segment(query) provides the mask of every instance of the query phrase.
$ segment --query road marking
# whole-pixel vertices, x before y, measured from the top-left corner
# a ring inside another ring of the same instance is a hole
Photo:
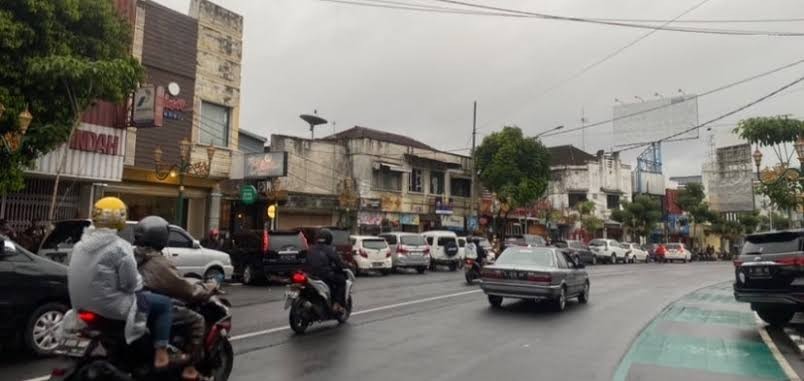
[[[24,380],[22,381],[45,381],[50,379],[50,378],[49,374],[48,376],[44,376],[30,379]]]
[[[414,300],[398,303],[359,311],[353,312],[352,316],[361,315],[396,308],[438,300],[461,296],[483,291],[479,289],[467,291]],[[266,335],[290,329],[289,325],[258,331],[237,335],[230,337],[230,341],[237,341],[254,337]],[[32,380],[25,380],[28,381],[34,381]]]
[[[757,329],[763,341],[770,350],[773,356],[777,361],[788,378],[789,381],[801,381],[801,379],[793,369],[779,350],[766,330],[764,324],[755,312],[755,317],[757,324]]]

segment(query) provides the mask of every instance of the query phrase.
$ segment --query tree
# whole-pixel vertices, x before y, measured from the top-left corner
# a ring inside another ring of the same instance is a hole
[[[759,215],[757,212],[746,214],[742,214],[738,216],[738,222],[742,227],[742,231],[746,234],[748,234],[756,232],[757,228],[760,224],[760,220]]]
[[[25,167],[30,167],[36,158],[50,151],[70,138],[73,130],[80,123],[82,112],[96,100],[120,102],[135,89],[143,73],[142,67],[130,56],[131,26],[117,14],[111,0],[83,0],[61,1],[39,0],[5,0],[0,5],[0,79],[0,103],[6,108],[0,117],[0,134],[19,132],[18,114],[27,108],[34,117],[18,149],[13,151],[6,145],[0,148],[0,194],[17,191],[24,187],[23,175]]]
[[[770,216],[763,215],[759,216],[759,229],[762,231],[766,231],[771,230],[771,228],[778,230],[789,229],[792,225],[790,219],[783,215],[775,212],[772,212]],[[772,225],[771,222],[771,216],[772,218]]]
[[[705,195],[703,185],[698,183],[690,183],[678,192],[676,203],[678,207],[687,213],[691,223],[690,230],[692,231],[691,236],[700,242],[700,237],[696,236],[695,223],[702,223],[709,222],[714,223],[718,220],[718,215],[709,209],[709,205],[704,201]]]
[[[594,215],[596,207],[593,201],[584,201],[577,204],[574,208],[578,211],[582,228],[588,233],[593,234],[604,227],[604,221],[600,218]]]
[[[622,202],[622,209],[612,211],[612,219],[623,224],[623,227],[635,233],[640,237],[645,237],[649,235],[655,225],[661,220],[662,214],[660,201],[655,198],[647,195],[637,195],[632,202]]]
[[[500,208],[499,214],[505,213],[505,218],[510,210],[521,207],[527,207],[543,195],[547,187],[549,175],[549,152],[540,141],[524,137],[522,131],[517,127],[505,127],[500,131],[487,135],[475,151],[474,158],[480,182],[504,204],[507,208]],[[505,223],[505,219],[498,219],[501,223]]]

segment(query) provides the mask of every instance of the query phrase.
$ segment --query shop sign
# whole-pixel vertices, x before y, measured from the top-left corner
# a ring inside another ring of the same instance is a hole
[[[434,201],[434,209],[436,214],[451,215],[453,212],[453,201],[451,198],[443,197],[436,197]]]
[[[86,130],[76,129],[70,142],[69,148],[73,150],[83,151],[109,155],[118,155],[120,144],[119,137],[105,133],[98,133]]]
[[[165,119],[176,120],[183,120],[184,112],[187,106],[187,102],[185,99],[173,97],[168,94],[164,94],[163,101],[163,112],[162,114]]]
[[[479,229],[478,218],[475,216],[471,216],[467,217],[467,229],[469,232],[473,232]]]
[[[163,124],[164,88],[160,86],[146,85],[137,89],[134,95],[131,112],[131,119],[133,127],[142,128],[146,128],[161,127]]]
[[[401,197],[394,195],[386,195],[382,197],[381,202],[381,206],[383,211],[389,211],[393,212],[395,211],[399,211],[401,207]]]
[[[247,205],[251,205],[256,201],[257,197],[257,192],[256,188],[252,185],[243,185],[240,190],[240,199],[243,204]]]
[[[375,210],[380,210],[381,208],[381,200],[379,199],[361,198],[360,201],[360,206],[362,209]]]
[[[464,225],[464,216],[446,215],[442,215],[441,218],[441,223],[443,227],[459,228],[463,229]]]
[[[259,178],[265,178],[282,177],[287,176],[287,152],[269,152],[265,153],[259,153],[249,154],[245,156],[245,161],[244,178],[248,179]]]
[[[358,223],[361,225],[377,225],[377,226],[381,225],[384,216],[382,213],[374,212],[358,212]]]
[[[385,218],[390,224],[395,225],[399,225],[400,221],[400,215],[397,213],[385,213]]]
[[[412,225],[416,226],[420,224],[419,214],[401,214],[400,217],[400,223],[403,225]]]

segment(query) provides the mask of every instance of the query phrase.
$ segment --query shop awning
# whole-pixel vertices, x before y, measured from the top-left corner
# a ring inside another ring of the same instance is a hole
[[[376,162],[374,163],[375,169],[380,169],[378,168],[384,167],[391,171],[398,172],[402,172],[406,173],[410,172],[410,170],[405,168],[400,165],[392,163],[386,162]]]

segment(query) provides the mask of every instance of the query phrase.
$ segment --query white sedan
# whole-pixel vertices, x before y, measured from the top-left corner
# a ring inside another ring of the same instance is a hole
[[[168,245],[163,250],[163,255],[167,256],[183,276],[215,281],[221,283],[226,280],[230,280],[233,273],[233,268],[229,254],[219,251],[202,247],[199,242],[183,229],[171,224]]]
[[[646,251],[642,250],[638,244],[634,243],[623,243],[622,246],[628,251],[630,259],[632,263],[641,262],[647,262],[648,254]]]
[[[691,260],[691,252],[687,249],[683,243],[669,243],[665,244],[666,249],[665,261],[669,262],[678,261],[686,263]]]

